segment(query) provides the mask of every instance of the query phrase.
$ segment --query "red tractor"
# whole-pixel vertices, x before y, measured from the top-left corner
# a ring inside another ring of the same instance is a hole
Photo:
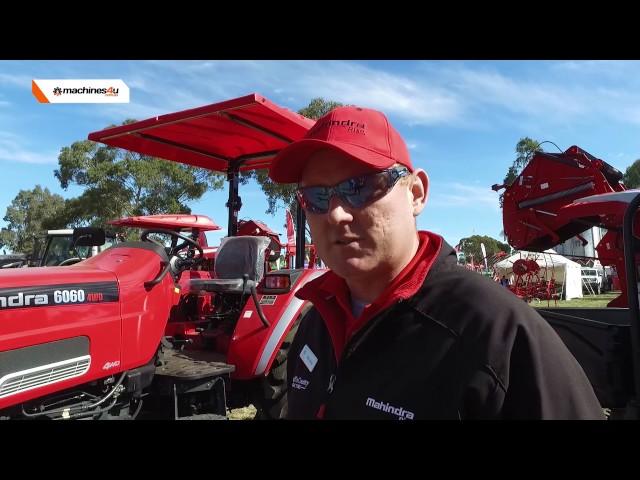
[[[304,214],[298,209],[295,268],[268,271],[277,246],[270,234],[238,235],[241,202],[238,189],[240,171],[267,167],[277,151],[303,136],[314,121],[277,106],[257,94],[91,133],[88,139],[129,150],[226,173],[229,183],[229,211],[228,234],[216,251],[211,275],[201,233],[184,234],[179,227],[167,228],[166,224],[145,225],[128,218],[131,226],[145,226],[140,241],[118,243],[95,256],[70,266],[5,270],[0,273],[0,418],[18,419],[115,418],[225,418],[228,395],[251,399],[263,417],[278,418],[286,407],[286,353],[298,321],[308,306],[294,294],[302,285],[323,273],[311,261],[305,269]],[[86,233],[77,245],[91,245],[99,240]],[[171,238],[170,246],[154,239],[156,233]]]

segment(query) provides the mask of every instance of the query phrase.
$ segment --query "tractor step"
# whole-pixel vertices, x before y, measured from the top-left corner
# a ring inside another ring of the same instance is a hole
[[[168,377],[178,380],[199,380],[199,379],[216,377],[229,374],[235,371],[235,366],[225,363],[225,355],[216,352],[199,350],[184,350],[180,351],[168,349],[163,352],[162,361],[162,365],[156,367],[156,376]]]
[[[228,417],[220,415],[214,414],[197,414],[199,415],[194,415],[186,417],[180,417],[176,420],[203,420],[207,421],[212,420],[228,420]]]
[[[173,420],[210,420],[226,418],[226,390],[225,381],[236,368],[226,363],[224,355],[212,351],[164,349],[159,359],[161,364],[155,367],[154,385],[159,398],[170,403],[164,405],[173,411]]]

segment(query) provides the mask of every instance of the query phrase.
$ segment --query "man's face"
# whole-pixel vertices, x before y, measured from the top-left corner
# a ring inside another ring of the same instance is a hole
[[[348,280],[393,271],[406,257],[406,251],[412,235],[416,236],[416,230],[411,193],[408,186],[402,182],[398,182],[385,196],[361,209],[352,207],[337,197],[332,198],[328,213],[324,214],[307,213],[307,220],[310,226],[313,242],[316,246],[320,257],[336,274]],[[303,172],[300,183],[301,186],[332,186],[353,177],[377,172],[358,164],[343,154],[329,150],[323,150],[313,155]]]

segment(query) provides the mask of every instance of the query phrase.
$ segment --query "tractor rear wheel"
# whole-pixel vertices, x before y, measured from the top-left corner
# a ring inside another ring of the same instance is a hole
[[[289,350],[292,342],[298,329],[301,318],[306,314],[311,307],[311,304],[307,304],[303,308],[286,337],[282,343],[267,375],[259,380],[256,390],[256,394],[254,400],[254,406],[257,408],[256,419],[276,419],[285,418],[287,413],[287,392],[288,388],[287,377],[287,359]]]

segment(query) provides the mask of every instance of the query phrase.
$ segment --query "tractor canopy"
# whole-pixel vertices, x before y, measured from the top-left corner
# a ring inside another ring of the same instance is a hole
[[[276,105],[260,95],[253,94],[218,103],[159,116],[126,125],[110,128],[90,133],[87,139],[140,153],[224,173],[237,169],[241,171],[268,168],[273,158],[282,148],[299,139],[314,125],[315,121]]]
[[[161,228],[174,230],[179,229],[196,229],[200,231],[211,231],[222,229],[217,225],[207,216],[203,215],[181,214],[167,214],[163,215],[154,215],[126,217],[108,222],[109,224],[117,226],[124,226],[138,228]]]
[[[90,133],[87,139],[139,153],[227,174],[229,185],[228,218],[228,236],[237,236],[239,226],[238,213],[243,204],[238,193],[239,172],[269,168],[275,155],[289,144],[302,138],[313,125],[315,121],[277,105],[258,94],[251,94],[239,98],[155,117],[133,123]],[[296,266],[301,269],[304,258],[304,212],[298,208],[298,230],[296,234]]]

